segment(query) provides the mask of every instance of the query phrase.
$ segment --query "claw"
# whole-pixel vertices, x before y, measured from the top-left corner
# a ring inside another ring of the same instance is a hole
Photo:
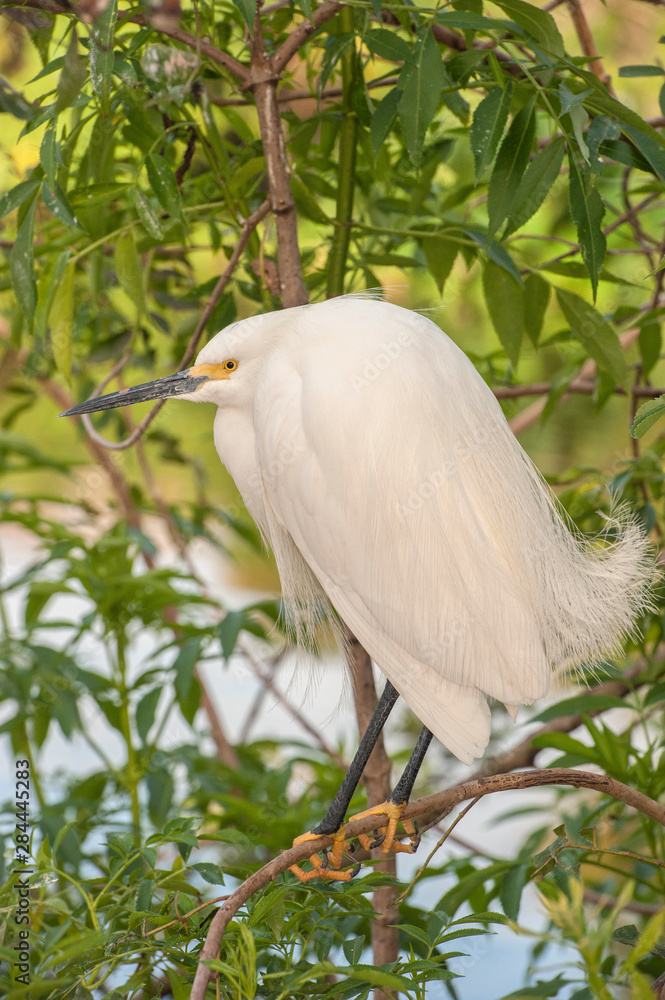
[[[330,881],[350,881],[360,869],[360,865],[356,865],[353,870],[340,871],[343,860],[343,855],[348,846],[345,836],[345,828],[341,827],[334,835],[332,847],[322,850],[323,858],[317,854],[310,856],[309,860],[312,865],[312,870],[307,872],[298,865],[289,866],[291,870],[301,882],[305,883],[315,878],[320,878]],[[293,846],[297,846],[308,841],[319,839],[320,835],[312,832],[307,832],[294,839]]]
[[[403,844],[396,840],[397,830],[406,802],[399,804],[389,800],[351,817],[349,822],[375,815],[388,814],[388,825],[381,829],[384,831],[372,840],[366,833],[359,834],[357,838],[366,850],[372,850],[377,847],[381,848],[382,853],[387,854],[391,852],[398,853],[415,853],[419,845],[421,836],[416,824],[411,821],[406,821],[402,824],[409,837],[409,844]]]

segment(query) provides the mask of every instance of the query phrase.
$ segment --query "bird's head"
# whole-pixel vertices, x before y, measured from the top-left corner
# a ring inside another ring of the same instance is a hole
[[[243,320],[230,326],[212,338],[201,350],[193,366],[169,376],[90,399],[62,412],[59,416],[81,415],[147,401],[176,397],[196,402],[210,402],[220,406],[236,406],[251,402],[255,382],[260,369],[283,325],[279,320],[280,313],[270,313]]]

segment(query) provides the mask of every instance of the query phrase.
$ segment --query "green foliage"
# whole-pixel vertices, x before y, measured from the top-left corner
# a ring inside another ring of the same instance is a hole
[[[89,24],[71,6],[36,3],[30,36],[14,22],[24,68],[0,87],[9,147],[22,136],[0,192],[3,386],[0,466],[6,478],[1,526],[32,546],[35,557],[2,578],[1,730],[14,756],[30,760],[33,787],[32,984],[26,988],[1,969],[0,991],[11,998],[187,996],[215,903],[322,817],[343,775],[337,760],[303,742],[248,738],[234,749],[239,766],[216,759],[202,711],[204,667],[219,687],[236,684],[235,666],[251,647],[267,672],[286,642],[278,600],[261,600],[230,611],[201,584],[195,552],[220,551],[240,565],[257,591],[275,582],[261,557],[261,539],[217,465],[206,468],[208,425],[155,419],[138,454],[108,453],[52,418],[70,399],[84,399],[121,360],[127,385],[173,371],[251,214],[265,201],[270,178],[251,90],[234,76],[234,61],[247,68],[257,5],[251,0],[185,3],[177,31],[165,12],[111,1]],[[660,377],[665,139],[634,108],[612,96],[547,12],[524,0],[468,1],[434,10],[372,1],[325,21],[287,65],[279,93],[305,281],[312,298],[323,298],[341,233],[350,237],[342,259],[345,291],[408,282],[411,305],[447,304],[450,330],[492,384],[547,378],[545,419],[556,425],[557,406],[580,375],[592,383],[593,403],[578,421],[605,429],[615,399]],[[549,811],[563,820],[534,830],[505,858],[485,849],[432,861],[421,875],[429,902],[400,882],[400,958],[382,966],[371,965],[372,890],[394,882],[368,865],[350,885],[300,884],[287,872],[250,898],[231,921],[214,968],[224,998],[367,997],[375,986],[420,1000],[438,983],[454,998],[460,957],[482,954],[486,936],[501,925],[533,935],[533,970],[549,967],[548,944],[568,942],[577,958],[556,976],[544,971],[511,996],[644,997],[665,966],[662,942],[663,830],[655,821],[604,798],[559,788],[548,795]],[[578,728],[536,736],[539,763],[599,768],[655,800],[664,794],[663,587],[637,641],[606,668],[615,679],[631,668],[630,694],[566,694],[535,716],[542,724],[579,714]],[[631,506],[646,529],[662,532],[664,442],[653,435],[611,474],[576,467],[559,486],[563,504],[582,531],[598,531],[617,500]],[[230,285],[215,303],[202,339],[239,317],[280,306],[274,222],[270,217],[250,238]],[[263,15],[266,50],[273,54],[318,8],[305,0]],[[13,961],[11,915],[18,875],[9,851],[1,862],[2,957]],[[91,763],[81,776],[54,773],[48,754],[55,736]],[[664,395],[633,412],[635,437],[647,434],[665,412]],[[618,76],[661,87],[655,49],[652,63],[625,65]],[[534,893],[547,908],[549,925],[541,934],[519,924]],[[106,412],[94,426],[109,439],[126,435],[124,413]],[[166,532],[179,551],[179,570],[162,558]],[[341,134],[355,134],[354,168],[341,153]],[[1,833],[11,849],[14,805]]]

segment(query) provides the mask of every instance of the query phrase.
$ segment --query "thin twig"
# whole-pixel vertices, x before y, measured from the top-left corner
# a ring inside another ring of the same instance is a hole
[[[590,58],[588,65],[590,69],[604,84],[610,91],[610,78],[604,68],[583,10],[581,0],[568,0],[571,16],[583,53]]]
[[[497,792],[551,785],[563,785],[591,789],[625,803],[665,827],[665,807],[642,793],[607,775],[564,768],[546,768],[510,774],[502,774],[470,780],[440,792],[415,800],[407,806],[403,814],[404,821],[447,810],[459,803]],[[247,879],[217,911],[212,921],[201,953],[189,1000],[203,1000],[213,971],[206,963],[217,956],[226,927],[240,907],[256,893],[293,865],[332,844],[332,837],[322,836],[285,851]],[[349,840],[387,823],[388,816],[383,821],[379,813],[347,824],[344,835]]]

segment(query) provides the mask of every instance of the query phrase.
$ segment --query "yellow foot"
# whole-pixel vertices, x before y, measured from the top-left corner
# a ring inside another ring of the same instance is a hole
[[[310,856],[309,860],[313,867],[311,871],[306,872],[298,865],[294,865],[289,868],[303,884],[315,878],[333,881],[349,881],[356,875],[360,865],[351,870],[341,871],[344,851],[348,846],[345,836],[345,829],[343,825],[334,835],[332,848],[323,852],[323,858],[317,854]],[[293,847],[308,841],[319,839],[320,834],[309,832],[298,836],[293,843]]]
[[[409,820],[403,823],[404,829],[409,837],[409,844],[403,844],[396,840],[397,827],[406,803],[398,804],[388,801],[373,807],[351,817],[349,822],[376,815],[388,815],[388,825],[381,828],[381,836],[373,840],[365,833],[358,834],[358,840],[367,851],[379,847],[383,853],[415,853],[420,843],[420,834],[415,824]]]

